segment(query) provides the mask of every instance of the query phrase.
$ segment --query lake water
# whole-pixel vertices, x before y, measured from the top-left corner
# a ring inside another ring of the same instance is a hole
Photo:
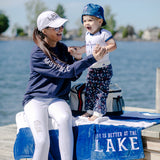
[[[160,42],[117,42],[117,48],[114,52],[110,53],[110,58],[112,63],[114,75],[112,79],[112,83],[116,83],[122,88],[125,105],[134,107],[151,108],[151,109],[155,108],[155,92],[156,72],[156,68],[160,66]],[[4,125],[12,123],[15,123],[15,117],[16,113],[23,110],[22,103],[23,97],[27,83],[29,75],[29,65],[30,53],[32,49],[33,43],[32,41],[15,40],[17,41],[0,41],[0,125]],[[70,45],[83,45],[85,42],[77,41],[64,41],[65,44]],[[86,70],[81,77],[76,83],[81,83],[85,82]]]

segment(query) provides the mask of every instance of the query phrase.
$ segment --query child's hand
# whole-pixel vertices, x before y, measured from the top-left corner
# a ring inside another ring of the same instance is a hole
[[[78,47],[68,47],[68,52],[70,52],[70,53],[74,58],[78,60],[82,59],[82,53],[78,52]]]

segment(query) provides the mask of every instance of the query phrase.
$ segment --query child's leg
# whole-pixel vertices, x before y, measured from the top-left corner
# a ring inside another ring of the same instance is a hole
[[[91,81],[90,81],[87,83],[86,84],[85,99],[85,109],[87,112],[81,116],[86,117],[91,117],[89,116],[93,115],[93,109],[95,102],[96,99],[95,94],[95,87]]]
[[[95,101],[95,97],[96,99],[95,94],[95,89],[93,83],[89,82],[87,83],[86,83],[85,98],[85,109],[88,110],[93,110],[94,105]]]
[[[96,83],[94,83],[94,77],[93,79],[94,75],[93,76],[94,72],[94,69],[91,69],[90,67],[87,77],[87,81],[85,89],[85,109],[87,112],[82,116],[87,117],[88,117],[92,115],[93,114],[93,110],[96,98],[96,93],[95,95],[96,89]]]
[[[106,92],[105,92],[99,89],[98,88],[99,92],[97,95],[95,106],[93,110],[93,111],[98,113],[102,115],[104,115],[105,114],[107,110],[106,105],[106,101],[108,94],[107,90]]]
[[[96,88],[98,92],[96,99],[96,101],[95,106],[93,110],[94,112],[93,111],[93,116],[89,118],[91,119],[89,120],[94,120],[98,117],[100,117],[104,115],[107,111],[106,104],[106,100],[108,96],[109,90],[109,85],[111,80],[112,74],[112,67],[111,65],[107,65],[109,66],[100,69],[96,71],[99,76],[98,77],[97,75],[98,79],[96,87],[98,88]]]
[[[89,118],[90,121],[93,121],[99,117],[102,117],[106,112],[106,100],[108,93],[106,93],[102,91],[100,91],[100,92],[97,96],[97,97],[94,109],[93,110],[93,115],[90,117]]]

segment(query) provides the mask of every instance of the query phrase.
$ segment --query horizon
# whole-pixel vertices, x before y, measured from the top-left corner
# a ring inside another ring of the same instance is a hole
[[[57,7],[59,3],[60,4],[64,7],[65,11],[65,15],[69,20],[69,21],[66,26],[67,30],[76,29],[78,28],[78,25],[76,25],[81,23],[80,19],[83,8],[86,4],[91,3],[99,4],[100,5],[105,9],[106,6],[110,6],[111,12],[111,13],[115,15],[114,17],[116,21],[116,28],[119,28],[121,26],[127,27],[125,26],[129,25],[133,26],[136,32],[140,30],[150,29],[148,28],[156,27],[160,28],[160,21],[158,21],[158,15],[160,15],[160,9],[159,11],[160,1],[158,0],[140,0],[142,1],[136,0],[132,1],[124,0],[118,1],[120,0],[108,0],[107,2],[102,0],[97,1],[95,0],[77,0],[79,1],[71,0],[65,0],[67,1],[59,0],[45,0],[47,1],[41,0],[45,4],[47,8],[54,11]],[[11,34],[12,27],[16,24],[21,27],[25,29],[25,26],[29,25],[29,21],[27,19],[27,15],[25,7],[25,3],[29,0],[16,0],[16,4],[14,1],[6,0],[1,2],[0,3],[1,5],[0,9],[9,19],[9,24],[10,26],[4,34]],[[52,5],[53,1],[54,3],[53,7]]]

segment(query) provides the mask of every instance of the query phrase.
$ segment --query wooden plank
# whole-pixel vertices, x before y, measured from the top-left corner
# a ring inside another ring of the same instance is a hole
[[[144,160],[160,160],[160,153],[158,153],[154,151],[144,150],[145,157]]]
[[[159,152],[160,155],[160,140],[155,138],[147,138],[149,137],[145,138],[147,137],[142,137],[144,149],[148,150],[152,150],[158,152]]]
[[[1,126],[0,127],[0,160],[14,160],[13,152],[13,148],[16,137],[16,126],[14,123],[13,125]]]
[[[156,125],[150,127],[143,130],[142,131],[142,137],[148,137],[153,138],[160,139],[160,124]]]

